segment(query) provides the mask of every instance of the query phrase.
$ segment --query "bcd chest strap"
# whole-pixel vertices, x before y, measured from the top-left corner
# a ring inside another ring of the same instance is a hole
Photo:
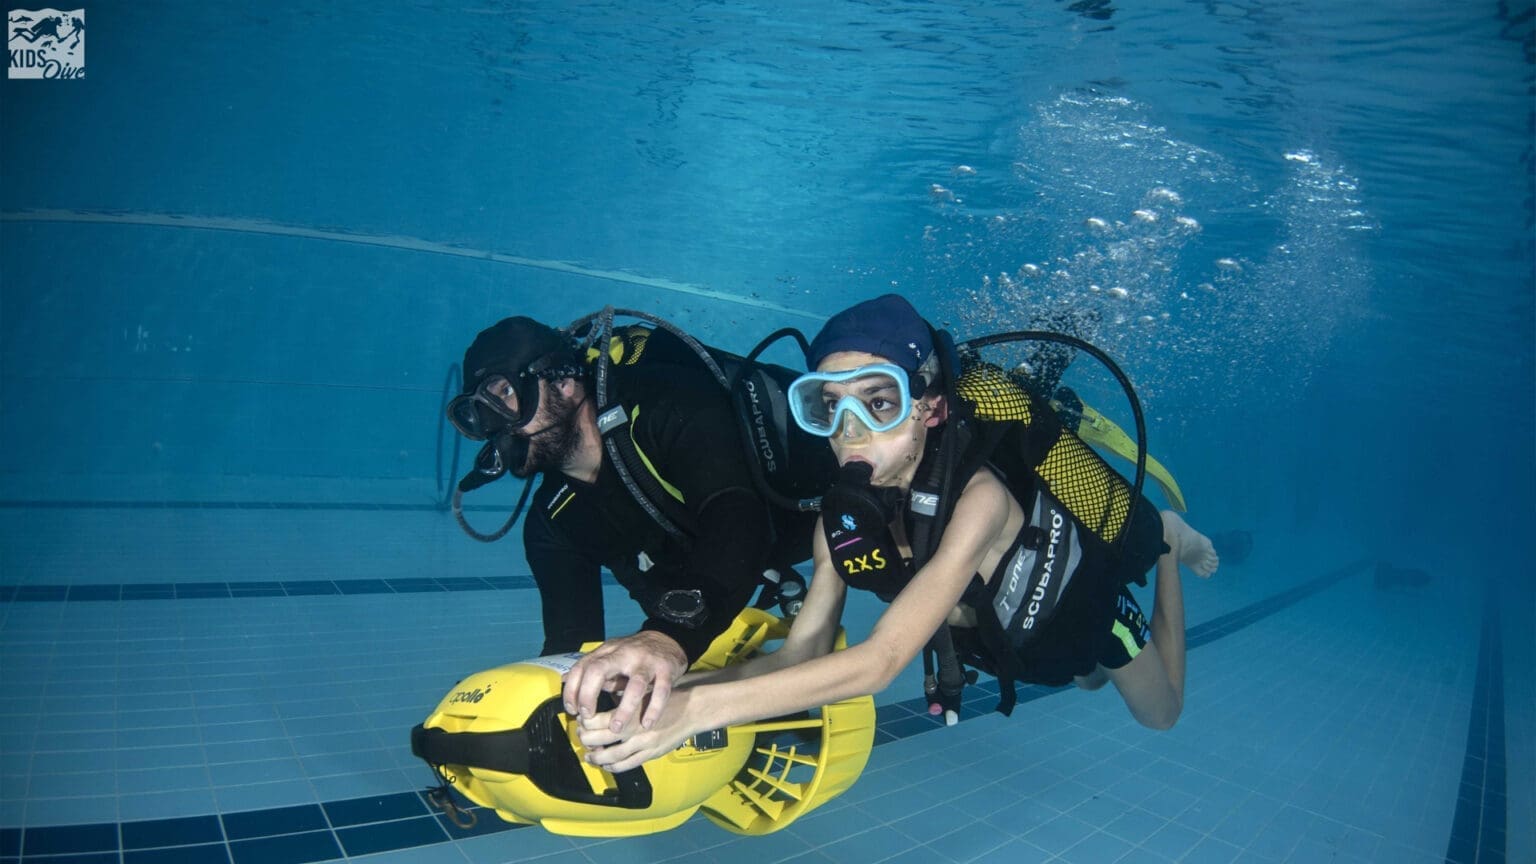
[[[982,424],[952,414],[951,421],[931,436],[918,477],[914,480],[904,517],[913,552],[913,571],[921,568],[936,552],[959,497],[974,474],[983,467],[1005,434],[1001,424]],[[978,574],[973,574],[959,602],[978,611],[978,631],[1000,686],[1000,700],[996,710],[1008,716],[1017,702],[1014,681],[1021,677],[1015,655],[1003,650],[996,619],[989,613],[990,600],[988,587]],[[975,679],[961,665],[947,624],[943,624],[925,649],[925,669],[937,669],[925,686],[931,703],[946,711],[957,711],[965,682]]]
[[[1027,679],[1023,656],[1062,605],[1075,578],[1088,567],[1118,573],[1103,556],[1112,553],[1047,486],[1034,472],[1021,468],[1044,454],[1040,445],[1019,423],[964,419],[947,427],[937,445],[931,444],[910,495],[906,516],[916,567],[920,567],[934,556],[960,496],[977,471],[991,470],[1023,509],[1024,526],[1005,552],[989,583],[974,573],[960,601],[977,612],[976,639],[987,655],[986,660],[1001,687],[997,710],[1007,716],[1016,703],[1016,681]],[[946,640],[934,640],[929,649],[939,655],[939,669],[943,671]],[[1015,469],[1006,475],[993,464],[1009,447],[1017,451],[1001,461]]]
[[[639,408],[630,409],[620,403],[599,408],[597,426],[612,464],[626,488],[639,491],[631,497],[668,534],[677,540],[685,540],[696,534],[696,524],[684,504],[682,493],[664,481],[634,440],[633,431],[634,420],[638,419]]]

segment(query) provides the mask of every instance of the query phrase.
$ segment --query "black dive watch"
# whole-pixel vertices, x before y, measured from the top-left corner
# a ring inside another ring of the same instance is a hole
[[[700,590],[696,589],[672,589],[663,593],[655,604],[655,612],[658,617],[670,622],[692,628],[696,627],[706,619],[708,612]]]

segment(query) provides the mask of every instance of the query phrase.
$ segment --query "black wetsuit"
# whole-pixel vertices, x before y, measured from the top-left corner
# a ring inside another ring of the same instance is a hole
[[[661,632],[678,641],[692,664],[746,605],[769,563],[794,563],[781,547],[808,547],[810,523],[779,526],[781,553],[775,556],[773,513],[754,486],[729,400],[714,378],[694,369],[657,363],[634,367],[615,367],[610,374],[611,399],[638,411],[631,423],[614,434],[630,434],[661,480],[678,490],[693,531],[688,540],[671,538],[634,499],[605,453],[597,481],[589,485],[557,472],[547,472],[536,493],[523,531],[527,559],[541,593],[545,634],[544,653],[561,653],[606,637],[599,568],[607,567],[649,615],[641,629]],[[695,628],[658,617],[654,603],[669,589],[699,589],[708,612]],[[796,530],[804,537],[784,536]]]
[[[1058,686],[1070,683],[1075,676],[1088,675],[1099,663],[1112,670],[1125,665],[1141,651],[1150,635],[1141,609],[1125,585],[1139,574],[1122,568],[1139,566],[1148,560],[1144,555],[1134,564],[1116,564],[1106,548],[1081,533],[1081,529],[1064,544],[1054,577],[1071,577],[1070,590],[1062,590],[1049,620],[1032,633],[1026,645],[1019,630],[1030,598],[1015,599],[1016,613],[997,602],[1000,593],[1007,597],[1012,574],[1021,571],[1026,578],[1043,556],[1054,553],[1046,534],[1031,524],[1031,511],[1026,507],[1026,521],[988,580],[976,574],[960,601],[976,611],[978,627],[952,627],[955,643],[966,663],[995,676],[1011,671],[1019,682]],[[907,558],[890,568],[837,567],[848,587],[872,591],[889,603],[916,576],[913,562]],[[1144,517],[1137,522],[1143,536],[1161,521]],[[1015,565],[1030,554],[1026,546],[1039,550],[1017,570]],[[999,655],[1006,655],[1011,663],[999,663]]]
[[[1138,603],[1126,585],[1142,574],[1124,568],[1140,566],[1118,563],[1084,536],[1076,536],[1077,553],[1086,559],[1080,563],[1066,560],[1058,576],[1071,574],[1070,567],[1079,566],[1050,619],[1024,644],[1021,639],[1020,620],[1028,617],[1027,607],[1013,613],[1012,626],[1002,626],[1001,620],[1009,614],[1002,600],[1008,593],[1014,567],[1035,528],[1026,523],[984,586],[972,586],[965,599],[975,607],[978,616],[990,616],[983,626],[1000,628],[1003,645],[987,645],[986,634],[978,630],[956,633],[956,646],[968,651],[975,665],[996,676],[999,667],[995,653],[1007,646],[1019,681],[1061,687],[1076,677],[1089,674],[1099,665],[1115,670],[1135,659],[1150,637],[1149,627]],[[1024,596],[1016,604],[1027,604],[1031,597]],[[1048,549],[1042,537],[1040,556]],[[1154,521],[1160,531],[1161,520]]]
[[[951,628],[957,650],[966,663],[1001,678],[1058,687],[1101,666],[1116,670],[1133,660],[1150,637],[1144,616],[1126,586],[1130,581],[1144,582],[1144,575],[1167,548],[1162,539],[1162,520],[1151,503],[1143,499],[1126,527],[1126,542],[1110,544],[1085,527],[1046,487],[1042,480],[1016,465],[1014,480],[990,467],[1022,509],[1026,520],[988,580],[976,573],[960,601],[977,612],[978,626]],[[916,575],[913,562],[885,552],[879,558],[898,558],[897,566],[886,567],[869,549],[873,547],[893,548],[888,530],[863,532],[870,539],[854,538],[861,532],[851,527],[844,531],[826,516],[838,508],[842,498],[830,491],[824,500],[823,529],[839,573],[849,587],[872,591],[889,603]],[[939,436],[933,436],[918,475],[923,477],[939,450]],[[904,509],[907,537],[916,537],[913,511]],[[1083,469],[1068,479],[1087,482],[1095,476]],[[881,521],[859,515],[844,526]],[[1006,458],[1009,438],[991,456]],[[1030,606],[1054,608],[1036,618]],[[1055,440],[1058,430],[1050,428],[1046,440]]]

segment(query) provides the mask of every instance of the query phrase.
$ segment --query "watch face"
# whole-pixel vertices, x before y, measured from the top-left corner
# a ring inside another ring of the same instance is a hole
[[[696,589],[690,590],[674,589],[663,594],[659,607],[663,616],[678,623],[689,623],[696,619],[704,610],[701,592]]]
[[[669,610],[684,614],[694,611],[702,605],[701,596],[695,591],[684,591],[679,590],[667,592],[666,601]]]

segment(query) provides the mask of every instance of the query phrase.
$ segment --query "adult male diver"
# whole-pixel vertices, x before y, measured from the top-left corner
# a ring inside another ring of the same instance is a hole
[[[775,525],[775,514],[755,487],[727,392],[701,369],[659,361],[611,368],[606,405],[599,407],[589,368],[569,335],[527,317],[510,317],[480,332],[465,353],[463,392],[448,405],[449,420],[468,438],[491,441],[497,466],[519,477],[543,474],[524,525],[524,551],[541,595],[545,654],[568,652],[606,637],[600,569],[606,566],[648,615],[637,633],[608,641],[581,662],[625,693],[619,707],[632,717],[649,691],[659,711],[673,684],[748,603],[765,570],[809,557],[810,523]],[[682,533],[666,532],[631,491],[626,472],[659,489]],[[629,449],[618,467],[604,445],[604,430]],[[788,551],[803,544],[805,555]]]

